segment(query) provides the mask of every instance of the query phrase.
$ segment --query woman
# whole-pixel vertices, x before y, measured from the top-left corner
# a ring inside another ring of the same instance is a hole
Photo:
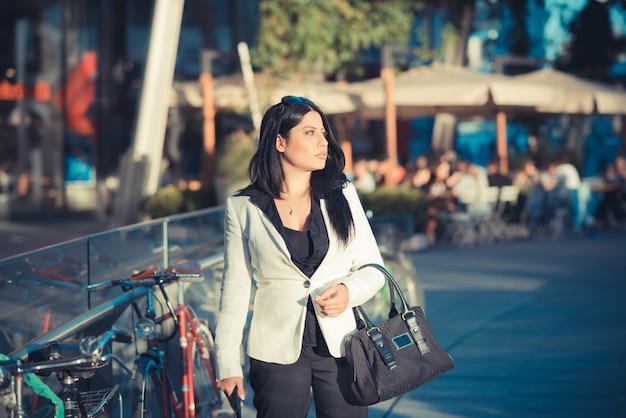
[[[380,252],[354,187],[343,174],[345,160],[341,149],[332,134],[327,118],[318,106],[306,98],[287,96],[267,111],[262,121],[258,148],[250,164],[251,185],[227,199],[225,219],[225,266],[216,334],[216,347],[220,379],[217,386],[230,398],[234,391],[244,399],[244,386],[240,355],[242,336],[249,308],[251,282],[256,288],[246,350],[250,358],[250,384],[254,392],[253,402],[259,417],[306,417],[309,408],[311,387],[313,391],[317,417],[367,417],[367,408],[348,404],[343,389],[352,377],[346,367],[343,350],[343,338],[356,328],[352,307],[368,301],[384,284],[384,276],[372,268],[357,269],[365,263],[382,263]]]

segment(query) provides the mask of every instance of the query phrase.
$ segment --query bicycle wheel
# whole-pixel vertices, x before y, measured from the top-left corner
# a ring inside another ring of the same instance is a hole
[[[212,334],[208,326],[201,320],[194,320],[198,337],[205,353],[204,357],[194,338],[190,337],[192,348],[192,356],[191,360],[193,369],[192,380],[193,378],[193,389],[195,405],[196,417],[211,417],[212,410],[218,405],[221,399],[215,381],[217,368],[217,364],[214,351],[214,342]],[[206,365],[205,359],[209,361],[210,372]]]
[[[155,360],[149,357],[142,357],[137,366],[135,377],[133,395],[133,418],[168,418],[172,415],[165,412],[168,407],[164,399],[164,390],[162,382],[160,368]]]

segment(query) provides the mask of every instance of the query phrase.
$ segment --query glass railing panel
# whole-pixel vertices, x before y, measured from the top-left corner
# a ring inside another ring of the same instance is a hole
[[[139,272],[155,266],[163,267],[167,260],[165,249],[167,248],[164,235],[165,227],[164,222],[160,220],[117,229],[90,236],[88,246],[90,256],[89,271],[89,283],[93,284],[116,279],[125,279]],[[97,292],[89,292],[88,298],[88,304],[90,308],[97,306],[122,294],[123,290],[119,286],[111,289]]]
[[[36,337],[55,328],[88,309],[87,294],[84,286],[88,279],[88,271],[87,238],[82,238],[58,245],[27,253],[17,257],[8,259],[0,263],[0,352],[7,354]]]
[[[170,262],[175,262],[181,259],[189,259],[200,262],[205,258],[223,252],[223,209],[219,208],[209,210],[192,213],[194,214],[182,215],[169,218],[167,222],[167,240],[169,244],[168,250]]]
[[[223,207],[193,213],[193,216],[181,215],[170,218],[167,224],[169,248],[169,262],[172,263],[184,259],[196,261],[203,267],[204,279],[203,283],[184,283],[184,302],[191,305],[199,316],[209,320],[212,327],[215,323],[216,314],[219,304],[219,291],[221,283],[221,274],[223,263],[223,228],[224,214]]]
[[[196,260],[203,268],[205,279],[203,283],[186,283],[181,288],[167,289],[177,304],[182,288],[185,302],[191,304],[200,316],[207,318],[213,326],[219,302],[219,291],[223,261],[223,207],[217,207],[119,228],[34,251],[0,261],[0,353],[25,353],[31,349],[23,347],[34,341],[39,344],[50,338],[65,338],[68,334],[78,338],[86,333],[96,334],[113,326],[132,330],[132,323],[123,290],[118,288],[95,292],[87,292],[86,285],[114,279],[124,279],[140,271],[156,266],[164,267],[181,259]],[[102,315],[95,321],[88,321],[92,311]]]

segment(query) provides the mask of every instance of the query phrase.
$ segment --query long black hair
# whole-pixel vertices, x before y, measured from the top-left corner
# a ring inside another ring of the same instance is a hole
[[[288,138],[291,129],[298,124],[307,113],[314,111],[321,116],[328,143],[328,152],[325,168],[312,172],[310,182],[311,198],[316,199],[325,199],[329,218],[333,229],[342,242],[346,244],[353,234],[354,222],[348,203],[342,191],[348,180],[343,172],[345,165],[345,157],[343,151],[333,135],[328,119],[320,107],[308,99],[295,96],[286,96],[277,104],[270,107],[264,115],[261,126],[257,150],[250,163],[249,170],[250,177],[254,185],[266,193],[276,198],[280,198],[282,190],[284,176],[280,162],[279,153],[276,149],[276,139],[279,134],[284,138]]]

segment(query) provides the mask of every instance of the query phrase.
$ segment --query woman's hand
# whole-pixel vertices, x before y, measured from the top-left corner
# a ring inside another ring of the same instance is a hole
[[[345,311],[348,305],[349,297],[349,293],[347,287],[343,284],[338,284],[328,288],[315,298],[314,302],[320,307],[323,314],[329,317],[336,317]]]
[[[235,377],[230,377],[219,380],[217,384],[218,389],[225,393],[226,396],[230,398],[234,390],[237,390],[238,395],[242,400],[245,399],[244,383],[242,377],[237,376]]]

